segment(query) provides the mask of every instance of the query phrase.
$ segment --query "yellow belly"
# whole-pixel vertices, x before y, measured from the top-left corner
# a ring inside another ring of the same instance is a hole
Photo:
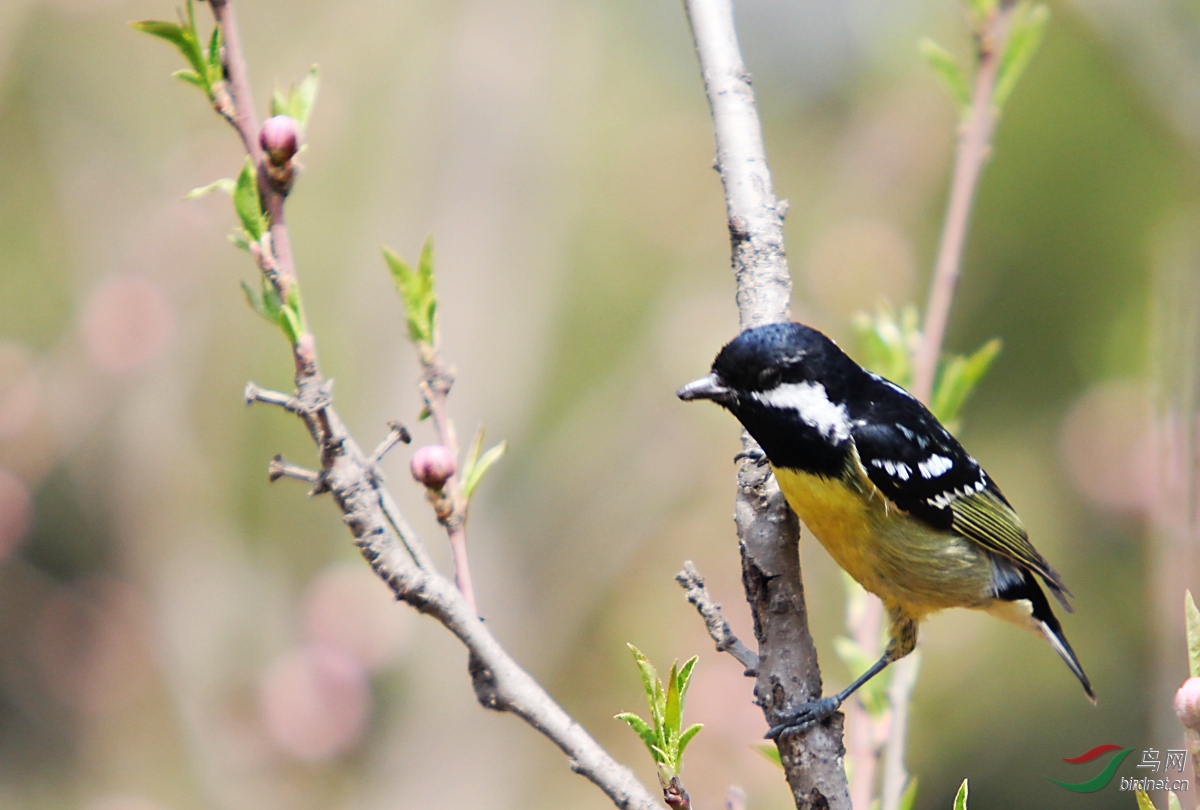
[[[789,505],[836,562],[867,590],[879,596],[890,607],[898,607],[915,619],[947,607],[981,607],[990,601],[991,564],[984,551],[963,536],[934,529],[897,508],[864,477],[858,482],[819,476],[792,469],[772,467]]]

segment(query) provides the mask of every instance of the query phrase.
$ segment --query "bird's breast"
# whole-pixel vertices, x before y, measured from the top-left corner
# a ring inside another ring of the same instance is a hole
[[[892,606],[899,606],[915,619],[947,607],[979,607],[988,599],[992,566],[985,552],[963,537],[931,527],[899,509],[863,477],[828,477],[786,467],[772,467],[789,505],[836,562],[860,584]]]

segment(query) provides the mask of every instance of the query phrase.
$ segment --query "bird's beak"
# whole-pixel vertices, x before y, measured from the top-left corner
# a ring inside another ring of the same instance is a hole
[[[727,401],[732,390],[725,386],[715,372],[687,384],[677,390],[677,395],[681,400],[688,401],[703,399],[711,400],[721,403]]]

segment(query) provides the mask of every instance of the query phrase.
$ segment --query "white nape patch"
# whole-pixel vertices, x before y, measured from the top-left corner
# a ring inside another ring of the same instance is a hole
[[[782,409],[790,409],[796,411],[802,420],[819,431],[821,435],[839,441],[847,439],[850,434],[850,421],[846,407],[832,402],[828,397],[825,387],[818,383],[804,382],[802,383],[783,383],[768,391],[752,393],[752,397],[763,404]]]
[[[942,475],[953,467],[953,463],[951,459],[937,454],[933,454],[926,460],[919,463],[918,468],[922,476],[927,479],[931,479]]]

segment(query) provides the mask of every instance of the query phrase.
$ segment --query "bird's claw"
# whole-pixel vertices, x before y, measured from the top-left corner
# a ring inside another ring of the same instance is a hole
[[[770,728],[764,738],[777,740],[782,734],[792,731],[797,731],[826,719],[836,712],[840,706],[841,702],[836,696],[829,696],[810,702],[801,705],[782,722]]]
[[[745,459],[760,465],[766,461],[766,455],[762,450],[758,449],[752,450],[745,450],[738,453],[733,457],[735,462]]]

